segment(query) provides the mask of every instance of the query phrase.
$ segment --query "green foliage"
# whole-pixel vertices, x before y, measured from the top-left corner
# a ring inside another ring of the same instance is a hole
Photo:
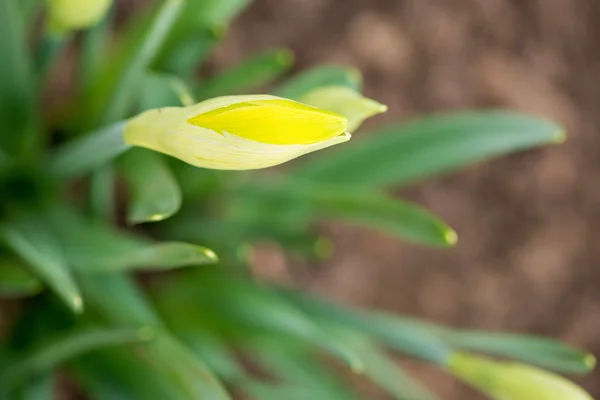
[[[44,8],[36,1],[0,0],[0,218],[0,297],[19,302],[16,321],[2,325],[0,345],[0,398],[51,399],[59,371],[75,382],[88,399],[232,399],[237,392],[258,400],[301,399],[347,400],[361,398],[347,376],[358,373],[398,400],[432,400],[436,398],[405,372],[388,349],[444,369],[452,355],[465,350],[512,358],[564,373],[587,373],[594,367],[594,356],[560,342],[535,336],[454,329],[401,316],[354,310],[293,289],[264,284],[252,279],[249,253],[260,240],[271,240],[296,257],[326,259],[332,250],[317,228],[322,219],[334,219],[383,232],[406,242],[442,248],[456,244],[456,234],[447,224],[420,207],[387,192],[388,188],[411,184],[497,156],[561,141],[561,128],[545,120],[512,112],[490,111],[440,115],[375,129],[371,134],[357,133],[351,142],[296,162],[293,167],[269,175],[201,170],[149,150],[133,149],[122,140],[125,123],[136,111],[191,104],[197,99],[262,90],[269,84],[277,96],[320,102],[318,88],[339,88],[325,101],[336,103],[339,93],[357,93],[344,110],[365,113],[360,72],[346,66],[319,66],[287,78],[293,58],[289,50],[264,50],[201,80],[195,74],[225,34],[228,25],[250,0],[158,0],[149,2],[117,31],[111,13],[73,45],[71,33],[61,38],[60,46],[50,46],[52,37],[31,35]],[[78,84],[72,98],[65,99],[64,112],[49,117],[37,103],[64,45],[76,46]],[[369,101],[380,112],[386,107]]]

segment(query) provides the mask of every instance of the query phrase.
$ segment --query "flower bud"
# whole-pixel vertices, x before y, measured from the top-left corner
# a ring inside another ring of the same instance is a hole
[[[455,376],[483,392],[495,400],[593,400],[591,396],[578,386],[561,376],[521,363],[497,361],[488,358],[457,352],[452,355],[448,364],[448,370]]]
[[[129,144],[147,148],[173,156],[195,166],[214,169],[242,170],[264,168],[283,163],[299,156],[350,140],[350,134],[346,133],[348,121],[344,116],[290,100],[268,95],[240,95],[214,98],[188,107],[172,107],[149,110],[130,120],[125,129],[124,138]]]

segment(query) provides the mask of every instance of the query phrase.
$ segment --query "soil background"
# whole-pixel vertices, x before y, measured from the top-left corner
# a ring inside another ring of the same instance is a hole
[[[506,107],[550,117],[565,125],[570,137],[565,144],[518,154],[475,166],[448,177],[432,180],[400,193],[436,212],[456,229],[460,237],[457,248],[441,251],[407,245],[376,233],[338,225],[326,225],[338,248],[333,259],[316,272],[300,276],[303,285],[343,301],[368,308],[378,308],[428,318],[455,326],[535,333],[557,337],[600,355],[600,88],[600,6],[599,0],[258,0],[233,24],[229,37],[213,59],[213,68],[229,65],[258,49],[286,46],[295,53],[298,70],[315,64],[330,63],[354,65],[364,73],[365,94],[389,105],[390,111],[375,120],[372,126],[437,111],[469,108]],[[410,369],[445,400],[474,400],[484,398],[423,365],[410,364]],[[580,381],[596,398],[600,398],[600,371]],[[365,385],[365,398],[376,400],[388,398]]]

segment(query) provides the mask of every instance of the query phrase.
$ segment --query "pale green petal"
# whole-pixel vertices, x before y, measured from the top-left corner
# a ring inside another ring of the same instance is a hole
[[[362,96],[361,94],[350,88],[345,86],[327,86],[312,90],[300,98],[301,102],[315,107],[332,111],[345,116],[348,120],[348,131],[353,132],[368,118],[387,111],[387,106],[371,99]]]

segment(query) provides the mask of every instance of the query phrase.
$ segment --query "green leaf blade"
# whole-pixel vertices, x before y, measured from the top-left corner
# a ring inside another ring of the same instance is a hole
[[[53,211],[52,218],[57,228],[58,237],[63,246],[65,255],[75,270],[85,273],[98,273],[117,272],[137,270],[165,270],[196,265],[215,264],[218,260],[217,255],[211,250],[202,246],[179,242],[167,242],[157,243],[118,231],[97,221],[87,221],[76,214],[64,209]]]
[[[120,159],[120,170],[129,184],[131,193],[127,220],[131,224],[160,221],[170,217],[179,210],[182,200],[181,192],[178,183],[168,167],[159,154],[143,149],[134,149]]]
[[[3,61],[0,65],[0,122],[0,145],[9,155],[19,155],[29,144],[29,137],[33,130],[34,91],[35,85],[30,59],[27,52],[26,37],[18,2],[10,0],[2,0],[0,4],[0,51]]]
[[[324,218],[333,218],[376,229],[412,242],[441,247],[456,245],[457,236],[454,230],[422,208],[407,201],[390,197],[379,193],[349,186],[331,185],[293,179],[287,181],[282,185],[256,185],[242,189],[236,204],[238,217],[242,219],[263,214],[268,215],[269,210],[277,209],[278,223],[299,227],[308,222],[316,222]]]
[[[517,113],[497,111],[488,112],[470,112],[454,114],[444,114],[386,128],[367,140],[346,144],[341,151],[331,151],[328,157],[300,166],[295,172],[295,176],[304,179],[373,188],[393,185],[404,186],[418,180],[432,176],[451,172],[464,166],[500,155],[543,145],[561,142],[564,138],[561,128],[552,122]]]
[[[254,55],[234,66],[213,77],[204,83],[200,88],[198,98],[205,99],[222,95],[227,95],[244,93],[260,87],[272,82],[287,71],[292,64],[293,60],[293,55],[288,49],[278,49],[274,50],[268,50]]]
[[[47,372],[73,358],[81,354],[98,348],[142,341],[147,336],[145,331],[125,329],[127,330],[95,330],[84,332],[71,333],[37,349],[29,355],[21,357],[5,368],[0,374],[0,388],[6,392],[28,378],[38,374]]]
[[[83,311],[83,304],[80,292],[72,276],[66,259],[59,244],[55,238],[55,234],[45,220],[44,216],[28,215],[20,215],[0,228],[0,232],[7,243],[21,258],[29,263],[37,275],[44,280],[72,311],[79,313]]]
[[[596,364],[594,356],[587,352],[573,348],[559,341],[537,336],[476,331],[449,330],[443,333],[442,338],[456,348],[482,352],[495,355],[514,358],[522,361],[564,373],[584,374],[590,372]]]
[[[274,92],[275,95],[291,99],[298,100],[304,95],[314,89],[327,86],[344,86],[360,92],[362,88],[362,77],[359,71],[351,67],[335,66],[323,66],[316,67],[300,73],[283,84]]]
[[[155,18],[149,27],[141,42],[130,55],[123,70],[119,76],[115,86],[106,103],[106,107],[102,114],[101,123],[111,123],[125,117],[135,101],[136,95],[139,91],[145,73],[149,68],[154,58],[158,53],[162,45],[170,30],[176,21],[181,9],[185,2],[182,0],[164,0]]]

